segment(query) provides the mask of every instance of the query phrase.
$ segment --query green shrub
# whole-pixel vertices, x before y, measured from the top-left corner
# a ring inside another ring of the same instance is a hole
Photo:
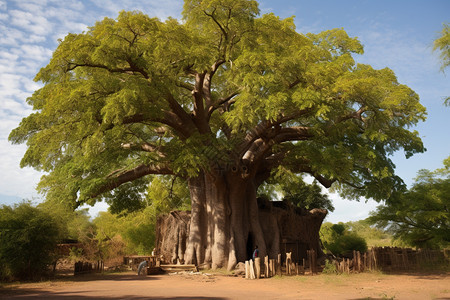
[[[353,232],[348,231],[348,229],[344,224],[340,224],[324,223],[320,231],[323,245],[326,250],[334,255],[339,256],[345,255],[350,253],[355,250],[355,251],[366,252],[367,250],[367,244],[365,239]]]
[[[333,262],[326,259],[325,261],[325,265],[322,271],[322,273],[327,274],[337,274],[337,271],[336,266]]]
[[[54,262],[56,257],[55,251],[57,242],[60,237],[60,228],[56,223],[52,216],[40,209],[32,206],[30,203],[24,202],[12,207],[4,205],[0,207],[0,278],[2,281],[19,279],[36,279],[42,277],[48,270],[50,265]]]

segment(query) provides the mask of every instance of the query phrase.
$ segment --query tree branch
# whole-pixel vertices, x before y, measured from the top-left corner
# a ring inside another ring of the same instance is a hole
[[[298,126],[297,127],[281,128],[278,133],[273,139],[277,144],[278,144],[289,141],[293,141],[306,140],[310,139],[314,136],[311,132],[311,127]]]
[[[135,66],[130,65],[130,67],[128,68],[110,68],[104,65],[99,64],[85,63],[79,64],[81,63],[71,63],[69,62],[67,66],[67,70],[65,71],[71,71],[79,67],[84,67],[97,68],[104,69],[112,73],[126,73],[124,74],[131,72],[136,73],[140,73],[145,79],[149,79],[149,76],[147,72],[146,72],[142,69]],[[129,60],[127,62],[130,64]]]
[[[166,165],[156,165],[154,164],[150,165],[146,165],[142,164],[130,170],[120,172],[119,170],[114,171],[106,177],[107,183],[99,187],[93,194],[89,195],[89,197],[94,198],[105,192],[110,191],[119,186],[123,184],[151,174],[156,174],[173,175],[173,171]]]

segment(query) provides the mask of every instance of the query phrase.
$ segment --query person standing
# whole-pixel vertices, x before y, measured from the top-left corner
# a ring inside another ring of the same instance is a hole
[[[259,250],[257,245],[256,244],[252,257],[254,261],[256,257],[259,257]]]

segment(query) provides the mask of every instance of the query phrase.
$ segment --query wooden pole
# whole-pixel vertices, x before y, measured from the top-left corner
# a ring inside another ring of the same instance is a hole
[[[253,260],[249,260],[249,271],[250,275],[249,278],[251,279],[255,279],[255,275],[254,268]]]
[[[259,279],[260,279],[261,273],[261,259],[260,257],[256,257],[255,260],[255,264],[256,278]]]
[[[245,278],[248,279],[250,274],[249,273],[249,261],[245,261]]]
[[[269,278],[269,260],[268,256],[265,256],[264,261],[264,274],[265,278]]]
[[[281,263],[281,254],[278,254],[277,261],[277,274],[280,276],[282,276]]]
[[[274,273],[273,267],[274,269],[273,262],[274,260],[273,259],[269,259],[269,277],[273,277]]]
[[[287,275],[291,275],[291,262],[292,252],[288,252],[290,253],[286,253],[286,273]]]

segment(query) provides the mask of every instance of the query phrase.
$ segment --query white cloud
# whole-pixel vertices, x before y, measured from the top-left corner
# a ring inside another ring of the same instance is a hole
[[[2,194],[13,196],[18,196],[22,198],[31,198],[37,195],[35,189],[40,177],[43,174],[30,168],[25,168],[21,169],[19,165],[21,158],[25,152],[25,145],[11,146],[7,140],[0,140],[0,157],[2,157],[2,161],[1,166],[2,172],[0,172],[0,190]]]
[[[332,201],[335,208],[335,211],[328,214],[326,221],[334,223],[352,221],[356,221],[364,219],[369,216],[370,211],[374,211],[379,204],[371,199],[366,202],[364,200],[360,201],[352,201],[343,199],[338,195],[333,193],[328,195]]]

